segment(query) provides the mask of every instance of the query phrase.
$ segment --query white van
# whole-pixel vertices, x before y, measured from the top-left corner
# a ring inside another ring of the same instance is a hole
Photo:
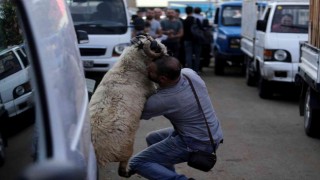
[[[267,3],[263,14],[260,20],[255,21],[259,13],[256,13],[256,8],[249,8],[253,13],[246,13],[249,17],[243,17],[245,20],[243,27],[247,21],[254,24],[250,26],[248,25],[243,29],[241,43],[241,48],[245,55],[245,59],[247,66],[247,71],[246,76],[248,85],[253,85],[258,80],[259,96],[262,98],[267,98],[272,96],[276,87],[280,87],[284,85],[293,85],[298,70],[299,56],[299,42],[308,40],[308,31],[309,5],[308,1],[302,0],[306,2],[291,0],[276,1]],[[254,38],[248,38],[248,32],[255,33],[250,36]],[[255,3],[253,1],[249,1],[243,4]],[[290,19],[290,24],[287,23]],[[257,25],[255,30],[255,24]]]
[[[109,70],[119,58],[124,49],[130,44],[131,34],[130,22],[126,0],[66,0],[71,12],[72,17],[74,24],[76,30],[83,30],[87,32],[89,36],[89,43],[85,44],[79,45],[81,56],[85,71],[104,72]]]
[[[24,48],[21,44],[18,46],[13,46],[4,50],[0,52],[0,96],[7,112],[9,117],[15,116],[33,107],[34,102],[33,99],[33,90],[30,81],[30,67],[29,62],[26,56]]]

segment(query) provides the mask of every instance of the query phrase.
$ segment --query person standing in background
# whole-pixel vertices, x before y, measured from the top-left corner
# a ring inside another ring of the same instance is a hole
[[[147,33],[150,35],[154,38],[158,38],[162,36],[162,30],[160,22],[154,19],[155,14],[154,11],[155,10],[149,9],[146,12],[146,23],[147,21],[150,25],[150,31]]]
[[[185,54],[184,41],[184,37],[183,35],[180,39],[180,46],[179,53],[179,57],[178,59],[183,67],[185,67]],[[179,9],[175,9],[176,14],[176,18],[179,19],[182,24],[183,24],[183,20],[180,16],[180,11]]]
[[[195,18],[193,14],[193,7],[189,6],[188,5],[185,9],[187,16],[183,23],[184,31],[184,39],[185,57],[186,67],[194,70],[195,72],[200,73],[200,64],[201,46],[201,42],[196,41],[191,31],[191,28],[194,23],[199,23],[200,25],[200,21]],[[194,54],[194,59],[193,57]]]
[[[179,54],[180,40],[183,35],[183,25],[176,17],[176,12],[172,9],[168,9],[166,13],[166,19],[160,21],[161,25],[163,34],[167,35],[167,39],[162,41],[163,44],[167,46],[168,52],[169,53],[173,56],[177,58],[179,58]]]

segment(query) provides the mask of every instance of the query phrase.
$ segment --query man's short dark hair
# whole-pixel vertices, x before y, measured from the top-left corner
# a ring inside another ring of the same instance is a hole
[[[185,9],[186,14],[190,14],[193,13],[193,7],[189,6],[188,5]]]
[[[156,64],[157,70],[157,75],[162,76],[164,76],[172,80],[173,80],[177,79],[180,75],[181,71],[181,65],[179,61],[174,57],[170,56],[162,56],[162,57],[155,59],[154,62]]]
[[[195,7],[194,10],[195,15],[196,14],[200,14],[202,10],[201,9],[200,7]]]

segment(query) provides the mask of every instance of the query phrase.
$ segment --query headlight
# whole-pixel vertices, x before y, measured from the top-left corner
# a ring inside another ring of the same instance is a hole
[[[15,88],[15,94],[19,96],[23,95],[25,91],[24,87],[23,86],[19,86]]]
[[[19,98],[17,97],[21,96],[26,93],[30,92],[32,90],[31,87],[30,83],[28,82],[25,83],[20,85],[15,88],[13,92],[13,97],[15,98]]]
[[[288,55],[287,54],[284,50],[277,50],[276,52],[275,50],[274,56],[275,60],[282,61],[286,60]]]
[[[113,56],[117,56],[121,55],[125,48],[129,46],[129,44],[127,43],[125,44],[120,44],[116,46],[115,47],[113,52]]]
[[[287,62],[291,62],[291,56],[289,52],[285,50],[281,50],[277,49],[275,50],[269,49],[265,49],[264,52],[264,61],[272,61]]]

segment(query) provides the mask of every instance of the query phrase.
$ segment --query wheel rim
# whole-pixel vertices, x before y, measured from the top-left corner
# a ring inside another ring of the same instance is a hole
[[[305,106],[305,110],[304,114],[305,112],[304,118],[304,122],[305,128],[308,128],[310,121],[310,91],[308,90],[306,95]]]

